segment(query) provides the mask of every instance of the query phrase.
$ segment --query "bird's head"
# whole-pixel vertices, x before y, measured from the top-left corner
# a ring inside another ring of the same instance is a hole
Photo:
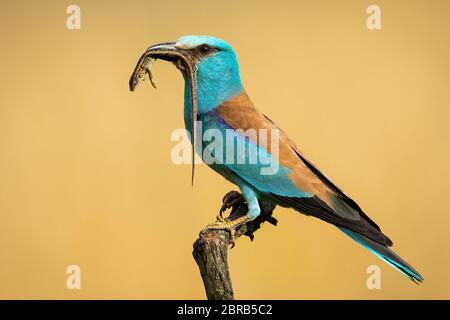
[[[143,55],[140,61],[141,62],[147,57],[173,62],[182,73],[186,83],[186,92],[189,96],[190,100],[195,97],[198,101],[198,113],[206,112],[216,107],[226,100],[242,91],[242,86],[237,58],[233,49],[228,43],[223,40],[210,36],[188,35],[180,38],[174,42],[166,42],[150,46]],[[132,76],[130,84],[133,91],[137,83],[136,78]],[[142,63],[138,63],[137,69]]]
[[[136,67],[130,80],[130,88],[132,92],[147,72],[151,78],[150,66],[154,60],[159,59],[172,62],[182,73],[185,80],[185,105],[189,111],[190,127],[194,129],[198,114],[205,113],[217,107],[227,100],[240,93],[243,89],[240,77],[239,66],[236,55],[232,47],[226,41],[210,36],[188,35],[180,38],[174,42],[166,42],[150,46],[143,54]],[[191,141],[195,144],[196,130],[192,130]]]
[[[198,113],[206,112],[216,107],[226,100],[242,91],[242,85],[240,77],[239,66],[236,55],[232,47],[226,42],[220,39],[208,36],[184,36],[175,42],[175,47],[183,52],[187,55],[189,55],[195,69],[197,81],[198,101]],[[190,85],[189,80],[184,71],[182,71],[187,85]]]

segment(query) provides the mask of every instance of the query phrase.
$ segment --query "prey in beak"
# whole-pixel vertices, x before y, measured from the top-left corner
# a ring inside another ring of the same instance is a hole
[[[191,101],[190,100],[192,118],[191,119],[191,126],[192,130],[191,134],[192,152],[192,173],[191,182],[193,185],[195,168],[195,158],[196,134],[197,129],[196,128],[198,105],[198,94],[196,70],[196,57],[188,50],[177,47],[175,42],[167,42],[151,46],[142,55],[137,64],[129,81],[129,87],[131,91],[134,91],[140,82],[144,81],[147,74],[153,87],[157,88],[153,80],[151,70],[152,64],[158,59],[172,62],[182,73],[186,75],[189,80]]]
[[[168,42],[155,45],[148,48],[141,57],[138,62],[130,79],[129,84],[130,90],[133,92],[140,82],[144,81],[147,74],[153,87],[156,88],[156,86],[152,79],[151,66],[155,60],[159,59],[171,62],[182,72],[189,72],[189,70],[194,70],[195,62],[188,51],[176,47],[174,42]],[[189,64],[191,68],[187,65]]]

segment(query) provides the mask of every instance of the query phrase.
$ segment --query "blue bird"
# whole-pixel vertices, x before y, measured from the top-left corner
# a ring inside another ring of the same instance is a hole
[[[209,225],[208,228],[229,230],[232,235],[236,227],[253,220],[259,216],[261,212],[259,201],[267,201],[275,205],[291,208],[301,213],[315,217],[334,225],[358,243],[415,282],[422,282],[423,278],[414,268],[389,248],[393,243],[373,220],[366,215],[356,202],[343,192],[310,162],[290,138],[266,116],[257,111],[244,89],[241,81],[238,61],[234,49],[226,42],[215,37],[190,35],[182,37],[175,42],[166,42],[149,47],[141,57],[130,80],[130,88],[132,92],[145,74],[149,74],[151,80],[150,66],[154,60],[161,59],[174,63],[184,76],[185,86],[184,121],[192,143],[193,155],[195,150],[211,168],[233,183],[238,186],[248,207],[247,215],[231,221],[218,217],[217,221]],[[205,139],[206,132],[210,132],[210,137]],[[192,170],[192,178],[194,174],[194,164]],[[264,137],[259,133],[265,133]]]

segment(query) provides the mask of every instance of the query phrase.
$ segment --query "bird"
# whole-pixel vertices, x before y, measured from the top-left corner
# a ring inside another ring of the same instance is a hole
[[[130,88],[133,92],[147,72],[152,82],[150,66],[157,59],[172,62],[181,72],[185,82],[184,97],[184,123],[192,144],[192,158],[195,151],[204,159],[209,157],[208,166],[238,187],[248,208],[247,214],[231,221],[218,217],[216,221],[208,225],[208,229],[221,229],[230,231],[232,237],[237,227],[255,219],[261,214],[260,202],[264,201],[274,205],[292,209],[303,214],[317,218],[335,226],[366,249],[400,272],[415,283],[420,283],[424,280],[421,274],[391,249],[393,242],[350,196],[345,193],[324,174],[306,157],[293,140],[268,117],[257,110],[243,86],[241,79],[239,63],[235,51],[229,43],[219,38],[203,35],[186,35],[173,42],[164,42],[148,47],[137,64],[129,82]],[[215,132],[215,142],[214,146],[203,138],[197,129],[201,126],[203,133],[209,130]],[[257,135],[245,134],[249,131],[256,132],[265,132],[271,139],[264,139]],[[267,167],[267,159],[276,168],[263,174],[263,167]],[[223,160],[224,155],[232,154],[230,161]],[[255,155],[262,155],[255,161],[249,158]],[[194,176],[194,160],[192,170],[192,181]],[[238,152],[243,146],[246,152]],[[240,143],[240,149],[235,143]]]

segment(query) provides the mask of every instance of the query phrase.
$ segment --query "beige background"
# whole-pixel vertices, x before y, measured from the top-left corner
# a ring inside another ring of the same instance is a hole
[[[286,209],[277,209],[278,227],[267,225],[257,233],[254,243],[242,238],[229,255],[236,298],[261,299],[335,298],[339,299],[450,298],[449,162],[450,1],[376,1],[382,11],[382,31],[369,31],[366,27],[366,9],[373,1],[120,1],[75,1],[81,8],[82,30],[69,32],[65,25],[68,1],[1,1],[0,17],[0,298],[84,298],[201,299],[205,297],[199,273],[191,255],[193,241],[202,227],[215,218],[224,193],[234,187],[203,165],[198,168],[195,187],[190,186],[190,166],[172,164],[170,132],[182,126],[183,83],[178,71],[171,64],[156,62],[153,73],[159,89],[154,91],[147,82],[134,93],[129,93],[127,81],[139,56],[149,44],[173,40],[184,34],[208,34],[224,38],[233,45],[239,57],[244,85],[257,106],[287,131],[314,163],[353,197],[395,242],[394,248],[425,276],[424,285],[416,286],[329,225]],[[382,269],[382,290],[366,289],[366,267],[377,263]],[[66,290],[67,265],[76,264],[82,268],[82,290]]]

